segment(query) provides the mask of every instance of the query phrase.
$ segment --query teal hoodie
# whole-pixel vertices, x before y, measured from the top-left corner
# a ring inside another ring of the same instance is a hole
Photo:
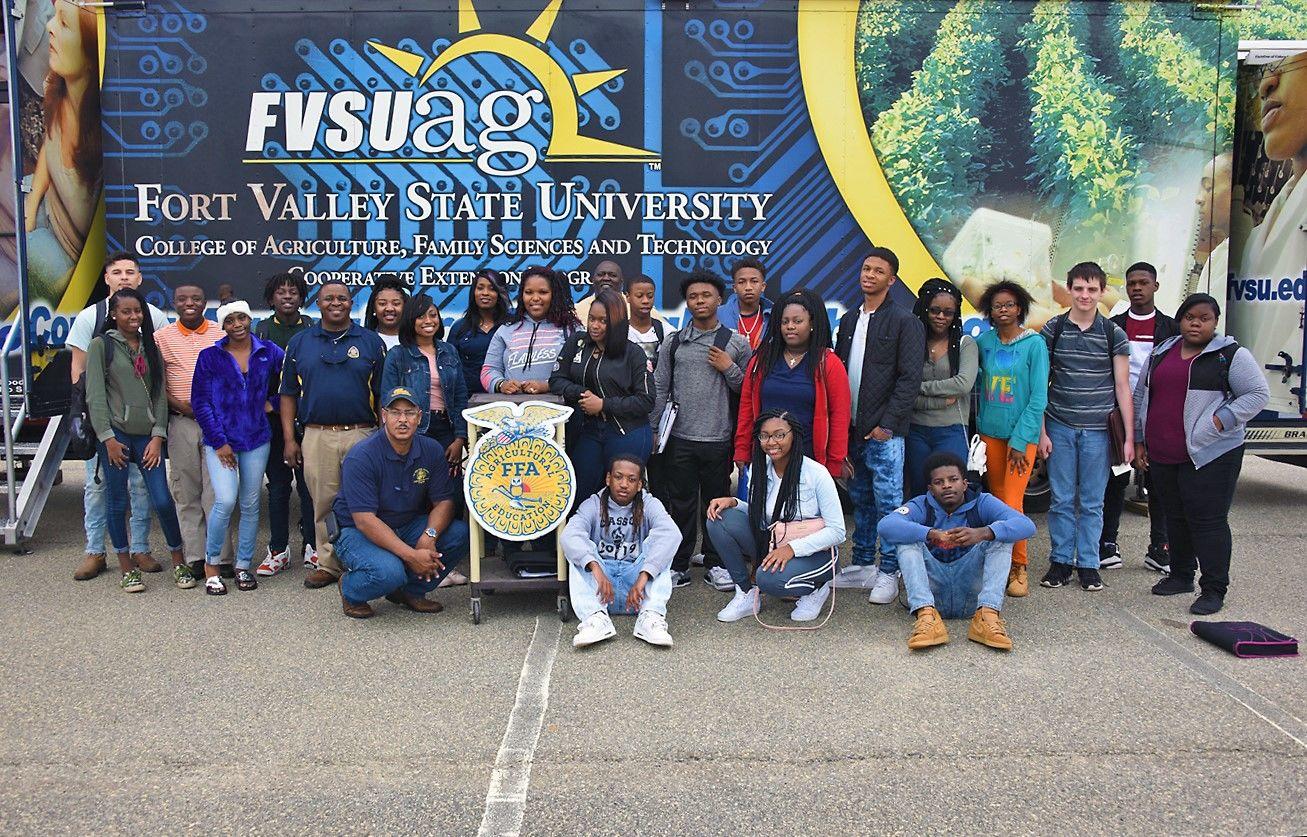
[[[1039,442],[1043,414],[1046,408],[1049,371],[1049,357],[1046,342],[1035,331],[1025,330],[1010,344],[1002,344],[995,329],[990,329],[977,338],[980,360],[978,383],[979,405],[976,422],[978,432],[983,435],[1008,441],[1010,446],[1021,450]]]

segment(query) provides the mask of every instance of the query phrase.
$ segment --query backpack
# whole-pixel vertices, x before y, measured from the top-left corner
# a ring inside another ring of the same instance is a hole
[[[86,388],[85,371],[82,376],[71,384],[69,409],[68,414],[71,434],[64,458],[86,461],[95,456],[98,451],[99,442],[90,419],[86,396]],[[100,334],[107,316],[107,301],[102,301],[96,304],[95,314],[94,339],[101,339],[104,345],[104,361],[106,370],[114,357],[114,345],[113,341],[103,339]]]

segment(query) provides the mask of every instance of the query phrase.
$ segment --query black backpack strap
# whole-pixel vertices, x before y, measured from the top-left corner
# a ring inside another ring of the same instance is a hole
[[[651,320],[653,329],[660,344],[665,338],[665,325],[657,318],[652,318]]]
[[[1220,373],[1221,384],[1222,390],[1228,397],[1233,395],[1229,382],[1229,371],[1235,355],[1241,346],[1236,341],[1225,346],[1218,350],[1217,354],[1220,359],[1221,368]]]
[[[719,349],[725,350],[735,332],[731,329],[720,325],[714,336],[714,346]]]
[[[672,335],[668,360],[669,366],[669,384],[667,397],[667,401],[676,401],[674,384],[675,380],[676,357],[676,353],[680,344],[680,338],[681,332],[677,331]]]

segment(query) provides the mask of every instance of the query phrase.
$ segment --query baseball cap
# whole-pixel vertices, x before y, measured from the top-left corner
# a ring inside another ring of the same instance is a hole
[[[416,406],[418,402],[414,394],[409,388],[400,386],[393,388],[384,393],[382,401],[382,406],[388,408],[397,400],[404,400],[408,401]]]

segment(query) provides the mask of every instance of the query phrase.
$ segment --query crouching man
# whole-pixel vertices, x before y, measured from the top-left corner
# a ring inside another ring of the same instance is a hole
[[[968,488],[962,461],[953,453],[933,453],[925,463],[928,491],[887,515],[877,525],[881,539],[895,545],[910,609],[917,619],[907,645],[915,651],[950,641],[942,618],[961,618],[973,613],[967,638],[1001,651],[1013,648],[1001,615],[1013,544],[1035,534],[1034,522],[990,494]]]
[[[443,605],[424,597],[468,555],[468,525],[454,518],[453,488],[443,447],[433,439],[416,433],[422,418],[413,392],[398,386],[383,394],[382,431],[354,445],[343,459],[341,485],[332,509],[340,532],[335,545],[346,573],[340,585],[344,614],[361,619],[374,616],[370,601],[381,597],[419,613],[437,613]]]
[[[672,647],[673,641],[667,629],[666,606],[673,589],[671,562],[681,540],[680,531],[660,501],[646,491],[642,462],[631,454],[618,454],[609,462],[604,488],[584,501],[563,530],[562,541],[565,556],[571,566],[569,584],[572,608],[581,622],[572,645],[582,648],[617,635],[609,614],[638,614],[633,636],[655,646]]]

